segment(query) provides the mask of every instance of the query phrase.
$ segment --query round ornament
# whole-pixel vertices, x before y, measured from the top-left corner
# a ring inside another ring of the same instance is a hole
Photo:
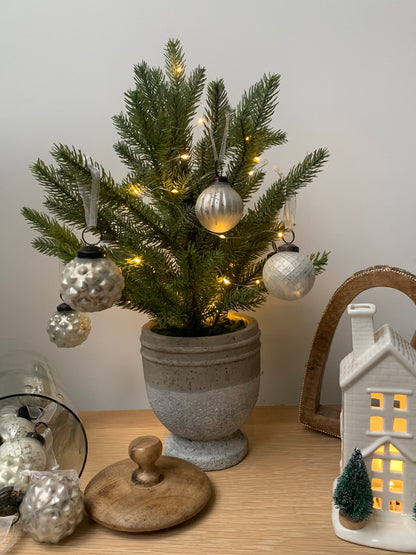
[[[78,480],[74,480],[65,474],[57,472],[47,472],[38,476],[28,488],[20,507],[20,514],[23,531],[29,534],[36,542],[51,543],[57,543],[62,539],[70,535],[83,518],[84,512],[83,495],[79,487]]]
[[[212,182],[199,196],[196,202],[195,211],[197,217],[202,226],[211,231],[217,233],[223,233],[233,228],[240,220],[243,214],[243,202],[240,196],[230,185],[225,177],[216,177]]]
[[[75,310],[90,312],[96,312],[109,308],[120,299],[124,284],[124,280],[121,271],[113,261],[104,257],[103,251],[95,245],[88,245],[78,250],[76,258],[65,265],[61,275],[61,293],[63,300]]]
[[[47,461],[46,452],[41,442],[34,437],[26,437],[7,441],[5,441],[0,447],[0,460],[7,457],[21,458],[26,465],[32,470],[45,470]]]
[[[286,244],[279,247],[276,253],[271,255],[263,266],[263,281],[265,286],[269,293],[278,298],[285,300],[297,300],[304,296],[311,290],[315,280],[315,271],[312,261],[306,256],[300,253],[297,246],[290,244]]]
[[[86,340],[91,330],[91,320],[85,313],[74,310],[66,303],[62,303],[57,307],[57,311],[50,318],[47,325],[47,332],[51,341],[59,347],[68,348],[78,346]]]
[[[6,415],[0,416],[0,442],[25,437],[29,433],[35,433],[35,428],[34,424],[30,421],[24,418],[14,415]]]
[[[24,493],[26,491],[29,481],[29,477],[22,475],[21,471],[30,469],[30,465],[21,458],[20,457],[6,456],[0,460],[0,489],[7,487],[12,487],[16,490],[20,491]]]

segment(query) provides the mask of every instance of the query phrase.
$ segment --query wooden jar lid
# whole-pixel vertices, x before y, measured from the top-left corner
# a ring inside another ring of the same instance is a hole
[[[142,436],[130,442],[129,451],[130,459],[125,459],[107,467],[98,473],[87,485],[84,498],[86,510],[93,520],[102,525],[111,529],[130,532],[143,532],[159,530],[182,523],[197,514],[209,501],[212,491],[211,484],[206,474],[190,462],[174,457],[162,456],[162,443],[156,436]]]

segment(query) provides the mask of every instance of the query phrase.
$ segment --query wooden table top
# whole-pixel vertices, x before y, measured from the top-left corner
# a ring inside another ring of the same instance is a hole
[[[37,544],[27,535],[22,536],[10,551],[10,555],[57,553],[63,554],[76,553],[97,554],[134,553],[158,555],[178,554],[182,555],[275,554],[376,554],[375,550],[343,541],[336,537],[331,524],[331,508],[332,484],[339,472],[340,440],[308,429],[298,423],[298,407],[256,407],[243,429],[249,438],[249,453],[241,463],[233,468],[207,473],[214,487],[214,495],[206,508],[190,521],[168,530],[142,534],[121,533],[104,528],[86,518],[78,527],[73,535],[56,545]],[[106,466],[127,457],[127,447],[131,440],[140,435],[157,435],[163,442],[168,433],[150,410],[84,412],[79,414],[86,428],[89,444],[89,456],[81,481],[83,489],[96,473]],[[380,550],[379,553],[394,553]]]

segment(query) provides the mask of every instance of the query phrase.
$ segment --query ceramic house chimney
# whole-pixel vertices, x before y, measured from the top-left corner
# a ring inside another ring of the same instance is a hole
[[[351,318],[352,328],[352,337],[354,358],[358,358],[370,348],[374,343],[374,332],[373,317],[376,311],[375,304],[365,303],[356,304],[350,304],[348,307],[348,313]]]

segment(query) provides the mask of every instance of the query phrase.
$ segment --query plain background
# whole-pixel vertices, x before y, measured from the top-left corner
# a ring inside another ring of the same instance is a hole
[[[297,404],[301,393],[304,370],[316,328],[324,308],[337,287],[354,272],[378,264],[388,264],[416,273],[416,255],[414,244],[416,121],[416,3],[412,0],[241,0],[200,2],[156,0],[149,2],[134,0],[0,0],[0,61],[1,197],[0,201],[1,249],[1,337],[31,345],[55,365],[75,406],[80,410],[148,408],[141,368],[138,333],[146,317],[116,308],[92,315],[92,331],[87,341],[78,348],[58,350],[45,333],[46,322],[59,302],[59,261],[41,255],[29,245],[34,235],[19,213],[23,205],[41,209],[43,193],[28,168],[39,157],[50,163],[49,151],[54,141],[76,146],[105,166],[118,180],[126,173],[112,149],[117,136],[110,117],[123,109],[123,93],[133,85],[133,65],[143,59],[154,65],[163,65],[163,48],[170,37],[181,39],[189,66],[205,65],[209,79],[224,78],[232,104],[265,72],[281,73],[280,102],[273,125],[287,131],[288,143],[266,154],[271,170],[275,164],[283,173],[314,149],[325,145],[332,155],[322,174],[298,196],[296,222],[297,244],[305,254],[325,249],[331,251],[329,267],[304,299],[289,303],[271,297],[255,314],[262,329],[262,376],[259,405]],[[413,335],[415,324],[414,304],[402,294],[378,288],[360,296],[360,300],[377,303],[376,326],[388,322],[408,340]],[[322,402],[339,401],[338,368],[340,359],[351,350],[350,324],[344,315],[336,333],[325,374]]]

